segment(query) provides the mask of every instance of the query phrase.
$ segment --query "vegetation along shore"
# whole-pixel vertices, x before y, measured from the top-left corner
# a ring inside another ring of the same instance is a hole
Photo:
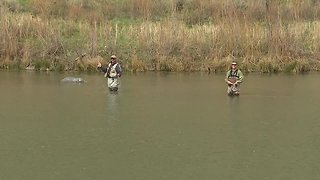
[[[94,71],[98,61],[107,63],[111,54],[117,54],[124,69],[128,71],[226,71],[231,61],[237,61],[244,72],[297,72],[320,71],[320,1],[312,0],[169,0],[65,0],[44,1],[40,0],[2,0],[0,4],[0,69],[26,69],[64,71]]]

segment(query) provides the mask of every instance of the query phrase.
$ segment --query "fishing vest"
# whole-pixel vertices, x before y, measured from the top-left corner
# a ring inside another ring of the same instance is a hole
[[[228,76],[228,78],[235,78],[233,77],[239,78],[238,71],[238,69],[234,71],[230,70],[230,72]]]
[[[119,63],[115,63],[112,67],[111,62],[108,66],[107,72],[105,73],[105,77],[113,78],[117,77],[116,67],[118,64]]]

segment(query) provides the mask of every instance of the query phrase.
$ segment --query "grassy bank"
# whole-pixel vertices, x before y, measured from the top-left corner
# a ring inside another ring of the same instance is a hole
[[[303,1],[297,0],[286,1],[274,0],[265,0],[258,3],[253,0],[242,1],[238,0],[228,0],[221,2],[217,0],[166,0],[152,2],[147,0],[127,0],[117,1],[105,0],[85,1],[75,0],[71,1],[59,0],[42,4],[40,0],[22,0],[18,1],[8,0],[0,5],[0,67],[21,69],[30,68],[45,70],[56,70],[63,71],[67,70],[88,71],[94,70],[98,60],[106,63],[110,55],[116,53],[121,60],[122,66],[128,71],[146,71],[150,70],[163,71],[225,71],[231,61],[238,61],[244,71],[276,72],[278,71],[295,72],[316,71],[320,70],[320,20],[320,5],[317,1],[307,0]]]

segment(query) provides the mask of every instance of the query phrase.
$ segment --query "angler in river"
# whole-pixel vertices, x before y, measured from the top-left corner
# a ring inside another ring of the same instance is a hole
[[[232,62],[232,63],[229,70],[228,70],[226,75],[225,82],[227,83],[228,87],[227,91],[228,95],[232,96],[235,95],[239,95],[240,91],[240,83],[242,83],[244,78],[244,76],[242,72],[237,68],[237,64],[236,62]]]
[[[105,67],[99,62],[98,63],[97,69],[100,71],[102,71],[104,73],[104,77],[108,78],[107,79],[107,84],[110,91],[117,91],[119,87],[120,83],[120,81],[119,80],[122,74],[122,70],[120,65],[117,61],[117,58],[114,54],[113,56],[112,54],[110,63]]]

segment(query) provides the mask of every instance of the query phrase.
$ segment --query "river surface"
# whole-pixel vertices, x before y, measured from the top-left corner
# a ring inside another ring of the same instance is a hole
[[[223,74],[189,73],[140,73],[136,74],[126,73],[121,79],[121,86],[117,94],[112,94],[107,90],[106,81],[101,74],[62,74],[50,72],[12,72],[0,71],[0,180],[184,180],[320,180],[320,96],[319,73],[311,73],[303,75],[285,74],[264,75],[260,74],[247,74],[241,88],[241,95],[237,97],[227,97]],[[64,83],[59,81],[68,76],[82,77],[86,82],[82,84]]]

